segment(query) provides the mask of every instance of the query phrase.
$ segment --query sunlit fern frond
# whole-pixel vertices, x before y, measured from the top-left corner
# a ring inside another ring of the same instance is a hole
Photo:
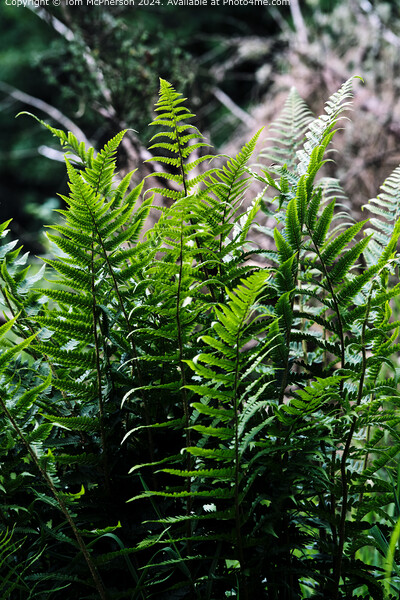
[[[176,92],[172,85],[166,81],[160,78],[160,89],[159,98],[155,110],[159,113],[150,125],[164,128],[152,137],[153,144],[148,148],[153,151],[160,151],[160,155],[147,160],[151,162],[157,162],[171,167],[171,171],[157,172],[153,174],[171,184],[171,189],[165,188],[153,188],[154,192],[159,193],[163,196],[175,200],[194,192],[203,178],[202,173],[190,178],[190,172],[207,160],[212,159],[211,155],[204,155],[190,160],[191,155],[210,145],[203,141],[203,137],[196,127],[186,122],[195,116],[184,105],[185,100],[180,93]]]

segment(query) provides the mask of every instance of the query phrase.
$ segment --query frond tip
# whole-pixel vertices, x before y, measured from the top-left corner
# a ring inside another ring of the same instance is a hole
[[[307,173],[314,150],[323,143],[324,139],[331,133],[340,115],[351,106],[351,100],[353,97],[353,81],[354,77],[351,77],[328,99],[325,105],[325,113],[318,118],[309,123],[307,131],[305,135],[306,139],[302,149],[297,152],[298,162],[297,169],[299,176]]]
[[[172,85],[165,80],[160,79],[160,86],[159,99],[154,110],[159,113],[149,126],[163,127],[163,130],[155,134],[150,140],[154,143],[148,148],[152,151],[156,150],[160,152],[160,156],[155,156],[147,161],[156,162],[171,166],[173,171],[177,171],[178,175],[172,172],[158,172],[153,174],[162,177],[172,182],[175,189],[177,184],[180,188],[177,198],[186,196],[202,180],[202,176],[189,179],[188,173],[213,156],[208,155],[201,156],[192,161],[188,161],[189,157],[203,148],[210,146],[203,139],[198,129],[186,121],[196,116],[183,105],[186,100],[181,93],[176,92]]]
[[[286,100],[281,113],[278,119],[272,123],[267,140],[268,146],[264,148],[260,154],[260,158],[266,158],[277,164],[282,166],[286,164],[289,170],[293,170],[295,166],[295,161],[296,153],[299,149],[307,129],[314,117],[308,106],[299,94],[295,88],[291,88],[289,95]]]

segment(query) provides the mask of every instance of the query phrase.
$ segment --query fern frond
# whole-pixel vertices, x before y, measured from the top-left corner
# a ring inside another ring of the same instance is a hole
[[[50,373],[44,382],[39,385],[31,389],[27,390],[19,397],[12,410],[11,413],[16,415],[19,417],[23,417],[26,412],[30,409],[37,398],[41,393],[48,389],[51,383],[51,375]]]
[[[378,216],[369,219],[371,227],[367,229],[367,233],[371,235],[373,242],[366,253],[366,259],[369,266],[376,264],[389,244],[400,216],[400,167],[397,167],[381,186],[381,193],[375,198],[370,199],[362,208]]]
[[[312,238],[314,243],[319,247],[324,243],[333,217],[333,213],[335,204],[335,200],[332,200],[324,209],[314,228],[310,227],[312,234]]]
[[[92,432],[98,429],[99,425],[98,420],[91,417],[63,417],[52,415],[43,415],[47,420],[51,421],[51,424],[60,427],[74,431],[79,431]]]
[[[18,115],[26,115],[31,117],[37,121],[43,126],[49,130],[53,135],[59,139],[61,146],[65,149],[67,153],[72,153],[81,160],[81,164],[91,166],[94,153],[94,148],[86,149],[84,142],[80,142],[72,132],[66,132],[63,130],[55,128],[51,126],[33,114],[25,111],[18,113]]]
[[[325,137],[329,135],[337,120],[343,111],[349,108],[351,104],[350,100],[353,96],[352,90],[353,86],[353,77],[345,82],[338,91],[333,94],[327,101],[325,107],[325,113],[308,124],[307,131],[305,135],[306,141],[302,149],[297,152],[298,163],[297,168],[299,175],[303,175],[308,171],[312,154],[315,149],[322,144]]]
[[[113,137],[95,157],[84,171],[84,180],[94,189],[95,193],[100,193],[106,196],[109,194],[113,180],[116,163],[116,152],[127,130],[123,130]]]
[[[330,272],[330,280],[333,285],[335,285],[340,282],[343,278],[348,276],[349,271],[359,257],[365,250],[369,243],[371,235],[370,235],[354,245],[351,249],[346,251],[340,258],[332,268]]]
[[[180,93],[176,92],[170,83],[160,78],[160,87],[159,98],[155,110],[159,113],[150,125],[167,128],[152,137],[153,144],[151,150],[163,150],[169,152],[172,156],[153,157],[147,160],[169,164],[177,170],[178,174],[163,172],[154,173],[157,177],[162,177],[181,186],[180,191],[155,188],[151,191],[160,193],[166,197],[177,199],[188,195],[189,190],[197,186],[203,179],[203,175],[196,177],[191,181],[187,179],[187,174],[203,162],[213,157],[211,156],[203,156],[187,163],[187,161],[191,154],[203,147],[208,145],[201,141],[194,144],[188,143],[193,141],[194,137],[193,131],[198,134],[197,139],[201,136],[195,127],[185,122],[195,116],[183,104],[186,100]],[[163,139],[172,140],[172,143],[158,140]]]
[[[300,96],[295,88],[291,88],[290,92],[283,106],[280,116],[271,126],[269,130],[270,134],[266,140],[271,143],[260,154],[260,158],[265,158],[281,165],[286,164],[289,170],[293,170],[295,166],[295,157],[307,129],[313,119],[312,113],[307,105]]]
[[[355,224],[331,241],[327,241],[322,248],[321,257],[322,261],[327,265],[331,265],[340,252],[345,248],[348,244],[363,227],[367,221],[362,221]]]

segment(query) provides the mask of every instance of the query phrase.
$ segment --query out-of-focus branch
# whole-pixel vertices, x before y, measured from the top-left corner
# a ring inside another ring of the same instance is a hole
[[[76,124],[58,109],[42,100],[19,90],[8,84],[0,81],[0,91],[6,94],[15,100],[33,107],[43,112],[67,130],[74,134],[79,140],[84,142],[88,146],[92,145],[83,132]]]
[[[255,119],[245,111],[236,104],[229,96],[218,87],[214,87],[212,91],[214,96],[236,117],[241,121],[248,127],[250,128],[255,126]]]
[[[359,0],[359,6],[362,12],[366,16],[370,23],[374,31],[379,31],[386,42],[387,42],[397,48],[400,48],[400,37],[398,36],[384,24],[377,13],[375,9],[369,0]]]
[[[120,119],[113,105],[112,94],[106,83],[102,70],[93,57],[90,47],[73,31],[41,6],[28,5],[30,9],[70,43],[74,42],[79,42],[83,49],[83,56],[88,70],[95,78],[97,86],[103,97],[105,103],[101,105],[100,104],[93,107],[101,116],[117,125],[119,129],[128,129],[127,124]],[[123,140],[122,145],[131,163],[135,163],[148,160],[152,158],[152,154],[145,148],[131,129]],[[160,164],[154,163],[150,170],[159,172],[164,171]]]
[[[44,145],[42,145],[37,148],[39,154],[51,160],[64,163],[65,161],[65,154],[62,152],[51,147]]]
[[[306,46],[308,42],[307,29],[300,9],[299,0],[291,0],[290,5],[290,9],[297,36],[298,41],[301,46]]]
[[[283,34],[290,34],[292,31],[287,21],[283,18],[282,13],[281,11],[274,6],[269,6],[269,13],[276,22]]]
[[[108,118],[112,119],[116,117],[116,113],[112,103],[112,96],[110,91],[105,82],[104,76],[99,66],[94,59],[90,49],[81,39],[77,39],[76,34],[63,23],[42,7],[28,4],[28,8],[34,12],[37,16],[43,20],[70,43],[74,42],[79,42],[83,48],[83,57],[91,74],[94,75],[99,90],[102,94],[107,103],[107,108],[109,112]]]

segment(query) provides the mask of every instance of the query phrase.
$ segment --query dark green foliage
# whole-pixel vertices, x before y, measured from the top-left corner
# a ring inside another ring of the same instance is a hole
[[[312,121],[304,104],[293,91],[274,132],[283,147],[270,150],[276,162],[271,172],[254,173],[247,167],[259,135],[248,142],[237,156],[214,164],[201,135],[191,125],[184,98],[162,79],[152,146],[168,187],[152,189],[173,201],[146,236],[141,233],[154,197],[147,192],[141,199],[143,183],[130,190],[130,176],[115,178],[115,155],[125,132],[114,137],[97,155],[66,133],[47,126],[65,148],[70,193],[49,236],[55,255],[46,259],[46,278],[12,242],[1,247],[1,300],[6,321],[0,330],[0,417],[1,567],[10,598],[60,598],[217,599],[384,598],[384,560],[400,511],[397,463],[400,450],[398,377],[399,323],[392,314],[400,288],[396,282],[400,226],[394,221],[396,172],[384,186],[385,194],[370,205],[394,204],[366,235],[366,223],[344,224],[334,198],[339,183],[319,176],[337,123],[351,96],[351,80],[327,101],[326,114]],[[252,228],[261,205],[276,221],[261,249],[252,241]],[[244,208],[242,204],[253,176],[266,183],[266,192]],[[278,194],[268,200],[267,188]]]

